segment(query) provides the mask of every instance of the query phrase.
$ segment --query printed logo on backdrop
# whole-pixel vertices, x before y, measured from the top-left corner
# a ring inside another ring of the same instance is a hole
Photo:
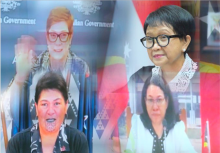
[[[72,3],[73,3],[73,8],[77,9],[77,11],[83,13],[83,14],[89,16],[87,15],[95,14],[99,9],[100,11],[100,8],[102,4],[103,3],[99,0],[83,1],[74,0]],[[85,21],[76,19],[74,21],[74,26],[79,26],[94,27],[109,28],[113,28],[114,26],[114,22],[107,22],[93,21],[88,20],[90,19],[83,20]]]
[[[36,19],[30,19],[18,18],[14,18],[7,16],[2,17],[0,19],[0,23],[11,24],[26,24],[31,25],[36,24]],[[21,5],[22,4],[18,1],[22,1],[20,0],[5,0],[1,1],[1,11],[4,12],[9,12],[16,9],[17,7]]]
[[[11,10],[15,10],[17,6],[20,6],[20,2],[18,2],[22,0],[2,0],[1,3],[1,11],[6,12],[10,11]]]
[[[100,5],[102,5],[102,1],[101,3],[100,0],[83,1],[80,1],[74,0],[73,3],[73,8],[76,8],[77,10],[85,15],[90,15],[92,13],[96,13],[96,11],[100,10]]]
[[[90,15],[96,13],[99,9],[100,11],[100,6],[102,5],[102,1],[101,3],[100,0],[82,1],[77,1],[75,0],[71,3],[73,3],[73,8],[75,8],[80,12],[86,15]],[[114,22],[108,22],[92,21],[88,19],[84,20],[81,20],[75,19],[74,24],[74,26],[84,26],[88,27],[107,28],[114,28]],[[14,18],[9,16],[5,16],[0,18],[0,23],[9,24],[25,24],[32,25],[36,24],[36,19],[32,19]],[[22,1],[20,0],[4,0],[2,1],[1,2],[1,10],[4,12],[8,12],[17,8],[15,7],[22,5],[17,1]]]
[[[77,11],[83,13],[83,14],[89,16],[87,15],[95,14],[99,9],[100,11],[100,6],[102,5],[102,1],[101,3],[100,0],[83,1],[74,0],[72,3],[73,3],[73,8],[77,9]],[[114,22],[105,22],[95,21],[91,21],[87,19],[83,21],[81,20],[75,19],[74,22],[74,26],[79,26],[94,27],[109,28],[113,28],[114,26]]]

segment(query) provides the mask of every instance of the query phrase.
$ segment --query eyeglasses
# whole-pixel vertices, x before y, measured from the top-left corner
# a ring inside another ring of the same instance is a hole
[[[53,33],[54,32],[50,33],[48,31],[48,37],[51,42],[55,42],[59,36],[59,38],[61,42],[66,42],[68,39],[69,33],[65,32],[66,33],[59,33],[61,34]]]
[[[153,106],[154,102],[155,103],[159,106],[162,106],[160,105],[164,104],[165,100],[164,98],[160,98],[153,100],[155,99],[149,98],[150,99],[146,98],[145,101],[147,104],[147,105],[152,106]]]
[[[148,49],[152,48],[154,45],[154,39],[156,39],[158,45],[162,47],[164,47],[168,45],[170,40],[170,38],[172,38],[179,37],[179,38],[183,36],[179,35],[170,35],[172,36],[164,35],[159,35],[156,37],[152,37],[146,36],[139,40],[142,42],[143,46],[147,48]]]

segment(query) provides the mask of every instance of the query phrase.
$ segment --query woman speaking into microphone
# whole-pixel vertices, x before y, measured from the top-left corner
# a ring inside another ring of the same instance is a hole
[[[148,78],[145,83],[142,92],[142,101],[143,114],[139,115],[134,114],[132,118],[132,125],[128,141],[127,148],[126,152],[131,153],[129,152],[142,153],[165,153],[194,153],[195,151],[188,138],[185,132],[185,126],[183,122],[179,120],[179,116],[175,114],[174,105],[169,87],[159,75],[154,75]]]

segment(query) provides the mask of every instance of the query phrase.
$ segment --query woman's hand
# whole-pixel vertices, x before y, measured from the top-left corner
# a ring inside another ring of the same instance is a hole
[[[35,54],[34,50],[36,42],[36,41],[33,37],[25,35],[24,35],[20,37],[22,38],[18,38],[17,43],[15,46],[16,65],[16,74],[15,79],[16,83],[23,83],[27,78],[30,72],[32,67],[33,67]]]

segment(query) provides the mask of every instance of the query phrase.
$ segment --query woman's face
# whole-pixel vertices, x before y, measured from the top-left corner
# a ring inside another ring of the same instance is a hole
[[[67,105],[68,105],[65,101],[60,91],[55,89],[49,89],[47,90],[43,90],[40,95],[38,102],[38,104],[35,103],[36,109],[36,113],[38,117],[39,122],[39,126],[41,130],[45,133],[51,132],[55,132],[59,131],[60,127],[64,120],[65,115],[67,111]]]
[[[146,96],[145,100],[146,104],[146,109],[149,116],[151,120],[152,124],[161,124],[164,118],[165,118],[166,110],[168,106],[168,103],[165,97],[163,92],[160,88],[160,87],[154,85],[150,85],[147,90],[146,92]]]
[[[72,34],[69,34],[69,32],[67,24],[65,21],[61,21],[61,22],[56,23],[51,26],[48,32],[47,36],[47,40],[48,48],[50,55],[50,57],[56,60],[66,59],[64,58],[67,57],[71,43],[72,38]],[[56,40],[56,36],[57,38]]]
[[[148,49],[148,53],[149,57],[154,64],[161,67],[169,65],[169,66],[174,65],[179,63],[177,62],[183,62],[184,60],[184,56],[183,49],[187,49],[190,39],[188,43],[188,38],[191,36],[187,36],[187,41],[186,41],[183,39],[179,39],[178,37],[174,38],[170,38],[169,44],[167,46],[163,47],[162,47],[158,45],[156,40],[154,40],[154,45],[152,48]],[[168,36],[172,35],[176,35],[173,30],[173,29],[164,25],[159,25],[161,26],[150,27],[149,25],[146,31],[146,36],[155,37],[156,37],[159,35],[168,35]]]

